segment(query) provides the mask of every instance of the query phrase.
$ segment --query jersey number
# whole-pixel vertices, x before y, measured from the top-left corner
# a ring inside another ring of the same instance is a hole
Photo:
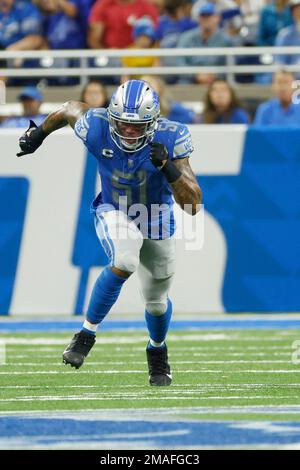
[[[138,203],[146,205],[147,197],[147,173],[145,170],[141,170],[136,173],[123,173],[119,170],[115,169],[112,175],[112,188],[113,186],[112,195],[113,201],[119,206],[119,199],[122,195],[127,197],[127,205],[129,206],[134,203]],[[139,200],[133,201],[133,190],[139,190]],[[132,181],[136,179],[138,180],[138,185],[132,185]],[[123,194],[119,192],[118,190],[123,190]]]

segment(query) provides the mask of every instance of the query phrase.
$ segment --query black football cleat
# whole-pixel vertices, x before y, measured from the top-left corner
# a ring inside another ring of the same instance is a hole
[[[63,361],[65,364],[69,364],[77,369],[83,364],[85,357],[86,357],[96,341],[95,335],[88,333],[84,331],[79,331],[81,332],[75,334],[70,344],[68,345],[63,354]]]
[[[149,372],[149,382],[151,386],[167,386],[171,385],[172,380],[172,376],[168,362],[168,357],[167,348],[166,346],[162,348],[146,348],[147,359]]]

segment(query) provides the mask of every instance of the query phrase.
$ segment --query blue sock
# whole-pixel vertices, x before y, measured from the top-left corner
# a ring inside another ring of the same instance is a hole
[[[95,324],[100,324],[116,301],[120,293],[122,286],[127,279],[119,276],[112,271],[110,267],[106,267],[97,279],[92,292],[86,316],[88,322]],[[84,323],[83,331],[84,330],[92,334],[96,333],[85,328],[85,324]]]
[[[172,302],[168,298],[168,306],[166,311],[163,315],[159,316],[155,316],[150,314],[146,309],[145,313],[145,317],[150,338],[157,343],[161,343],[165,340],[169,327],[172,314]],[[151,349],[156,347],[152,345],[151,346],[150,341],[147,347]]]

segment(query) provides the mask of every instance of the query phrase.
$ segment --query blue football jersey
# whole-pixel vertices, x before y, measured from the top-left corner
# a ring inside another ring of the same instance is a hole
[[[145,147],[133,153],[122,151],[115,143],[110,134],[108,116],[105,108],[92,108],[76,122],[74,129],[77,136],[83,141],[90,153],[94,155],[98,163],[98,170],[101,180],[101,192],[92,203],[91,210],[99,212],[115,209],[125,211],[129,217],[134,220],[146,238],[163,239],[172,236],[175,230],[175,224],[173,210],[174,201],[171,188],[163,174],[153,165],[150,159],[150,145]],[[165,145],[171,160],[189,157],[193,149],[192,139],[188,128],[183,124],[160,118],[154,135],[153,142],[158,142]]]

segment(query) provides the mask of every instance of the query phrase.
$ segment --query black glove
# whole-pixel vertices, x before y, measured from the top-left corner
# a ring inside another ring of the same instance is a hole
[[[19,142],[20,147],[22,151],[16,154],[18,158],[24,155],[34,153],[36,149],[40,146],[48,134],[42,129],[42,126],[37,126],[34,121],[30,120],[30,125],[26,132],[20,137]]]
[[[169,183],[174,183],[179,179],[182,174],[180,170],[176,166],[168,157],[168,153],[167,149],[164,144],[159,143],[155,142],[150,143],[150,159],[152,163],[156,168],[162,172]]]
[[[163,166],[163,161],[167,160],[168,158],[168,153],[166,148],[165,145],[157,142],[154,142],[150,143],[150,159],[152,163],[156,168],[160,170]]]

